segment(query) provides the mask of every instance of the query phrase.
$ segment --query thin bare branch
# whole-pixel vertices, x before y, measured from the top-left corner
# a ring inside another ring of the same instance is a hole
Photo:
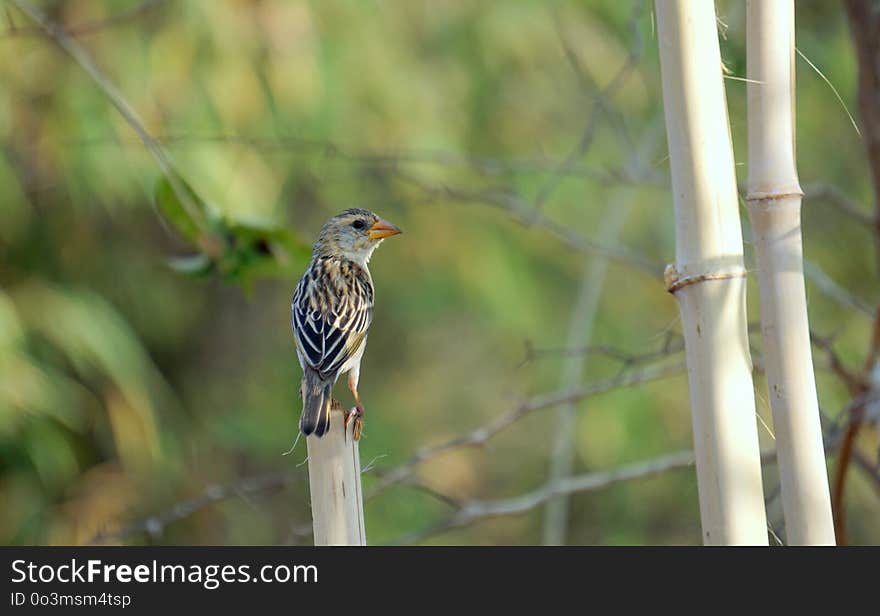
[[[853,462],[860,467],[871,481],[874,488],[880,497],[880,465],[877,461],[873,461],[866,455],[860,451],[854,450],[852,454]]]
[[[514,498],[491,500],[476,500],[467,502],[443,521],[427,529],[410,534],[395,540],[394,544],[410,544],[419,542],[431,536],[474,523],[480,520],[494,517],[520,514],[531,510],[558,496],[599,490],[620,483],[661,474],[672,470],[688,468],[694,464],[693,452],[685,451],[666,455],[658,458],[625,466],[608,471],[594,472],[553,481],[536,490]]]
[[[880,276],[880,107],[877,103],[880,92],[880,14],[877,10],[876,3],[869,0],[846,0],[844,4],[854,45],[858,71],[858,99],[860,120],[864,129],[861,134],[867,160],[874,196],[874,236],[877,267]]]
[[[409,545],[448,531],[470,525],[486,519],[526,513],[558,496],[597,491],[621,483],[655,476],[672,471],[689,468],[694,465],[693,451],[682,451],[627,465],[611,470],[593,472],[549,482],[532,491],[516,497],[490,500],[476,500],[466,501],[442,521],[423,530],[405,535],[392,542],[396,545]],[[777,461],[776,448],[761,452],[761,464],[771,464]],[[826,439],[826,450],[832,449],[840,444],[837,439]]]
[[[840,379],[847,388],[851,396],[858,396],[864,389],[864,384],[860,376],[845,366],[843,360],[834,348],[834,336],[824,336],[812,331],[810,333],[812,344],[817,348],[823,351],[828,361],[828,369]]]
[[[570,228],[551,219],[538,210],[521,196],[508,188],[494,189],[474,190],[442,185],[431,185],[416,177],[405,173],[398,173],[397,176],[429,195],[465,203],[475,203],[493,206],[505,211],[523,225],[540,227],[556,237],[574,250],[600,255],[612,261],[642,272],[659,281],[662,279],[662,266],[640,255],[635,254],[626,249],[606,245],[586,237]]]
[[[193,221],[201,228],[206,229],[206,222],[198,207],[194,204],[189,191],[183,186],[168,157],[158,142],[149,134],[137,113],[125,99],[117,88],[103,73],[86,50],[60,27],[48,19],[41,9],[24,0],[9,0],[35,23],[65,52],[86,72],[99,89],[137,135],[145,147],[154,159],[177,197]]]
[[[397,467],[383,471],[377,471],[379,479],[365,497],[370,498],[393,486],[411,479],[418,466],[440,455],[462,448],[483,446],[493,437],[524,417],[536,412],[606,393],[614,390],[665,378],[682,373],[684,369],[683,363],[677,362],[672,364],[657,365],[623,373],[613,378],[587,385],[538,396],[524,402],[510,410],[495,417],[485,424],[469,433],[432,446],[425,447],[417,451],[408,461]]]
[[[548,348],[535,348],[527,343],[526,350],[526,356],[521,365],[537,360],[552,357],[564,357],[590,356],[602,357],[620,362],[626,367],[663,358],[684,350],[684,341],[680,334],[673,332],[668,332],[660,349],[655,351],[640,355],[633,354],[611,346],[603,345],[590,345],[582,347]]]
[[[550,177],[539,190],[534,200],[535,211],[540,211],[550,196],[558,187],[563,179],[587,153],[594,142],[601,114],[613,114],[608,101],[626,84],[628,78],[638,65],[643,51],[638,28],[633,25],[634,37],[637,43],[630,52],[621,67],[607,84],[596,93],[586,124],[577,143],[569,153],[558,165]],[[569,42],[564,36],[561,27],[556,27],[568,62],[583,85],[594,90],[596,85],[584,69]],[[633,10],[631,21],[635,23],[643,10],[644,2],[638,2]]]
[[[185,519],[215,503],[237,497],[246,498],[251,495],[282,489],[287,486],[304,480],[307,476],[305,470],[287,471],[245,478],[228,485],[209,485],[199,495],[179,502],[166,510],[122,527],[118,530],[99,533],[89,543],[94,544],[121,543],[135,536],[146,535],[152,538],[159,538],[170,525]]]
[[[391,148],[387,150],[355,147],[332,141],[311,139],[289,136],[266,137],[242,135],[177,133],[153,136],[157,142],[167,147],[191,147],[209,144],[251,148],[262,153],[272,153],[312,155],[328,160],[393,170],[403,166],[430,165],[465,168],[484,176],[543,175],[557,173],[594,182],[601,185],[635,185],[651,188],[668,188],[668,183],[663,177],[649,169],[638,175],[628,168],[597,168],[580,165],[560,171],[556,162],[547,158],[505,158],[475,155],[461,152],[416,148]],[[102,136],[66,140],[66,144],[72,147],[104,145],[125,146],[133,143]]]
[[[832,206],[855,221],[870,228],[875,224],[874,218],[865,208],[861,207],[840,189],[832,185],[823,183],[812,183],[803,187],[805,198],[818,200],[826,203]]]
[[[137,4],[103,19],[72,24],[57,24],[59,28],[70,37],[80,37],[97,33],[132,20],[153,9],[167,0],[144,0]],[[45,33],[43,27],[16,27],[10,18],[10,28],[0,33],[0,39],[24,36],[37,36]]]
[[[874,311],[867,301],[861,298],[852,294],[838,284],[832,279],[816,264],[808,259],[804,258],[804,273],[807,279],[816,286],[819,291],[842,306],[849,308],[866,316],[873,317]]]

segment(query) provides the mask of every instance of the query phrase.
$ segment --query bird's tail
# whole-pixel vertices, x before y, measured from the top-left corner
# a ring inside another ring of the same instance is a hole
[[[302,390],[304,406],[300,421],[300,431],[307,436],[313,434],[319,438],[330,430],[332,395],[331,397],[332,381],[325,381],[314,371],[306,369],[304,377]]]

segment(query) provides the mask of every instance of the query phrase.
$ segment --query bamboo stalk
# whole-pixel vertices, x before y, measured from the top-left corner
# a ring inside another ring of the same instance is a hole
[[[791,545],[831,545],[835,543],[830,496],[811,349],[805,290],[801,225],[801,190],[796,170],[794,115],[794,0],[751,1],[747,3],[747,44],[749,171],[746,202],[753,229],[757,263],[766,372],[779,460],[782,499],[787,541]]]
[[[566,343],[571,346],[579,344],[589,345],[600,297],[611,262],[602,255],[595,255],[581,279],[577,298],[570,317]],[[561,480],[571,475],[574,462],[575,424],[575,413],[579,404],[572,402],[559,408],[551,456],[549,480]],[[570,500],[569,495],[562,495],[547,503],[542,534],[542,545],[564,545],[568,523]],[[601,223],[596,236],[611,244],[616,241],[635,204],[634,199],[628,197],[611,203],[606,216]],[[643,142],[633,154],[630,165],[639,172],[643,171],[660,143],[661,131],[653,128],[644,137]],[[589,358],[584,354],[576,354],[565,361],[561,382],[563,388],[574,388],[581,378]]]
[[[656,10],[664,102],[676,219],[676,264],[667,268],[667,286],[679,302],[685,339],[703,539],[705,544],[768,544],[745,304],[745,274],[735,175],[713,2],[682,0],[656,0]]]
[[[353,424],[346,429],[344,425],[344,411],[335,399],[331,415],[331,429],[322,437],[307,436],[309,477],[314,537],[314,545],[366,546],[358,441],[352,435]]]
[[[575,305],[571,313],[566,344],[573,346],[589,343],[609,265],[608,260],[597,256],[589,265],[582,276]],[[579,404],[572,402],[558,409],[556,430],[552,448],[549,481],[562,480],[570,476],[574,465],[575,449],[575,415]],[[565,545],[569,514],[569,495],[561,495],[548,502],[545,513],[542,540],[543,545]],[[622,202],[619,198],[609,209],[599,228],[597,236],[612,242],[618,237],[633,206],[633,199],[628,199]],[[565,361],[561,382],[563,388],[574,388],[581,379],[588,359],[587,354],[576,354]]]

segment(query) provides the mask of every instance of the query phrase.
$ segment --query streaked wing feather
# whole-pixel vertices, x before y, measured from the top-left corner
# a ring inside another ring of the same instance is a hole
[[[292,322],[298,348],[308,365],[326,378],[335,378],[338,372],[351,357],[355,355],[364,343],[372,320],[373,298],[372,284],[367,273],[361,276],[354,275],[346,280],[349,286],[346,293],[340,298],[335,294],[321,294],[328,286],[321,287],[323,277],[313,275],[312,265],[297,286],[292,303]],[[331,301],[318,301],[322,297]]]

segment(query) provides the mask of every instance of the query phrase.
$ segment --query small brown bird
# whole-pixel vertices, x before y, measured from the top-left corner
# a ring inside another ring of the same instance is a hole
[[[304,435],[322,436],[329,431],[332,388],[341,374],[348,372],[348,384],[356,403],[355,409],[346,419],[346,427],[352,419],[356,420],[354,435],[358,437],[363,408],[357,391],[361,361],[366,345],[374,305],[374,288],[368,264],[373,252],[385,238],[401,233],[398,227],[365,209],[349,209],[333,217],[324,224],[314,245],[311,262],[295,290],[291,306],[293,328],[299,361],[304,373],[301,390],[304,405],[299,427]]]

